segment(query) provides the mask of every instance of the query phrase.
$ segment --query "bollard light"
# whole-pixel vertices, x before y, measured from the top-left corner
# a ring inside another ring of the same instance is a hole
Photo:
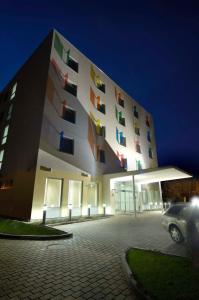
[[[46,218],[47,206],[48,205],[44,204],[43,209],[43,218],[42,223],[44,226],[46,222]]]
[[[106,204],[104,202],[103,207],[103,211],[105,217],[106,214]]]
[[[72,204],[68,204],[69,214],[69,221],[73,220],[72,219]]]
[[[91,204],[88,204],[88,217],[90,217]]]

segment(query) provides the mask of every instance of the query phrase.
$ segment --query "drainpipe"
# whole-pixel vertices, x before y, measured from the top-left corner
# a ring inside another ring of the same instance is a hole
[[[132,175],[132,179],[133,189],[133,195],[134,209],[134,214],[136,218],[136,201],[135,186],[135,180],[134,175]]]

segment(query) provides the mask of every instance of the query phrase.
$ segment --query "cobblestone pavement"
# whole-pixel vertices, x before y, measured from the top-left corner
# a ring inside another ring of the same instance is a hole
[[[153,249],[158,249],[169,253],[182,255],[186,255],[186,249],[182,246],[177,245],[172,242],[167,234],[160,225],[160,213],[155,212],[142,215],[135,220],[133,216],[117,216],[106,219],[82,223],[58,226],[56,227],[65,230],[71,230],[74,234],[73,239],[56,241],[30,241],[0,240],[0,299],[47,299],[66,299],[70,300],[75,299],[135,299],[127,284],[126,279],[121,266],[121,261],[120,257],[124,250],[131,246]]]

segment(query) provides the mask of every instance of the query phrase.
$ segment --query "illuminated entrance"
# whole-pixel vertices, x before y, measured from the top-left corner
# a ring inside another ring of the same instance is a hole
[[[105,175],[106,182],[110,179],[109,183],[110,195],[109,205],[113,214],[128,213],[134,213],[136,216],[136,212],[140,212],[148,210],[161,210],[163,207],[161,187],[161,181],[165,181],[183,178],[191,177],[191,175],[177,168],[173,167],[168,167],[166,168],[158,168],[136,171],[129,171],[125,173],[120,173]]]

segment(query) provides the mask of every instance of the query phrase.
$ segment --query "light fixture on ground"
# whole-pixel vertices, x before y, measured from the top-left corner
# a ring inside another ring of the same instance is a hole
[[[90,217],[91,204],[88,204],[88,217]]]
[[[103,213],[105,217],[106,214],[106,204],[104,202],[103,207]]]
[[[46,218],[47,206],[48,205],[44,204],[43,209],[43,218],[42,223],[44,226],[46,222]]]
[[[69,214],[69,221],[73,220],[72,219],[72,204],[68,204]]]

